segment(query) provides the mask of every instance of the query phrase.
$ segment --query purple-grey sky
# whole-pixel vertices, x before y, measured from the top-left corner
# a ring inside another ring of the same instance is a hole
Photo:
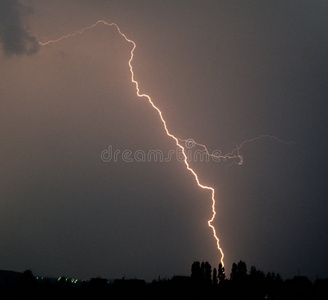
[[[148,94],[162,111],[170,131],[180,138],[190,138],[206,145],[209,151],[229,152],[244,141],[265,134],[295,143],[281,143],[274,139],[264,138],[244,145],[240,151],[244,161],[243,165],[231,164],[237,160],[219,161],[190,161],[203,183],[215,187],[217,215],[214,222],[225,256],[226,272],[229,276],[232,263],[241,260],[262,270],[279,272],[284,279],[301,273],[312,278],[328,276],[328,186],[327,181],[328,81],[328,6],[326,1],[118,1],[90,0],[80,1],[0,0],[0,102],[0,134],[2,142],[0,158],[0,269],[24,270],[30,268],[34,273],[50,276],[63,275],[88,279],[95,276],[110,278],[135,277],[148,279],[189,273],[193,260],[208,261],[216,268],[220,259],[207,219],[211,218],[211,194],[197,187],[194,179],[176,155],[176,143],[166,135],[157,113],[146,100],[137,98],[128,65],[132,45],[126,42],[113,27],[101,25],[83,34],[44,47],[39,44],[93,24],[100,19],[118,24],[125,35],[137,44],[132,65],[142,93]],[[173,153],[169,161],[137,161],[152,150],[162,151],[164,158]],[[109,148],[115,156],[101,160],[101,153]],[[133,162],[125,162],[123,153],[131,153]]]

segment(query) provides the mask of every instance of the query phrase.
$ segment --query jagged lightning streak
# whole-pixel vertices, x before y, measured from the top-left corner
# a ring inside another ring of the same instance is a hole
[[[50,40],[46,42],[39,42],[40,46],[45,46],[52,43],[56,43],[64,39],[70,38],[75,36],[79,34],[83,34],[87,30],[89,30],[95,27],[99,24],[102,24],[108,26],[114,26],[117,30],[120,35],[124,38],[126,42],[132,44],[132,49],[130,53],[130,58],[128,62],[129,67],[131,75],[131,82],[135,85],[136,91],[137,96],[141,98],[146,98],[150,104],[157,112],[162,122],[165,131],[167,135],[175,141],[176,146],[180,148],[184,159],[183,160],[187,170],[191,172],[195,179],[198,186],[203,189],[207,190],[211,193],[212,207],[212,217],[208,222],[208,226],[212,229],[213,235],[216,241],[217,247],[220,253],[221,257],[220,261],[223,267],[224,265],[224,253],[220,245],[220,242],[216,232],[216,230],[212,223],[214,220],[216,215],[215,204],[216,204],[215,197],[215,191],[213,187],[208,186],[201,183],[197,174],[190,166],[187,159],[187,155],[184,146],[180,143],[181,139],[178,138],[169,131],[165,120],[160,109],[156,106],[149,95],[142,93],[140,93],[139,84],[135,79],[132,63],[134,56],[134,52],[136,48],[136,43],[128,38],[120,29],[116,23],[109,23],[103,20],[98,20],[97,22],[80,30],[70,34],[65,35],[59,38],[54,40]]]
[[[39,43],[42,47],[66,39],[71,38],[77,35],[82,34],[86,31],[92,29],[98,25],[102,24],[110,27],[114,26],[118,32],[128,43],[132,44],[132,49],[130,53],[130,57],[128,64],[131,75],[131,82],[135,85],[136,95],[140,98],[146,98],[151,106],[157,111],[165,131],[168,136],[174,140],[177,147],[179,147],[183,156],[183,161],[187,169],[193,176],[198,186],[201,188],[209,191],[211,195],[212,205],[212,216],[210,220],[208,220],[208,226],[212,229],[213,235],[216,241],[217,247],[221,256],[220,262],[224,268],[224,253],[220,245],[220,241],[217,235],[215,227],[212,224],[216,215],[215,204],[216,206],[215,191],[213,187],[202,184],[196,172],[191,167],[188,160],[185,148],[181,142],[187,143],[188,141],[177,137],[169,131],[165,120],[160,109],[156,106],[149,95],[140,92],[139,83],[135,79],[132,63],[134,56],[134,52],[136,48],[136,43],[128,38],[121,30],[119,26],[115,23],[109,23],[103,20],[98,20],[97,22],[73,33],[62,36],[57,39]],[[240,150],[244,144],[263,138],[272,138],[282,142],[284,142],[273,136],[265,135],[260,136],[246,141],[242,143],[229,153],[224,155],[218,155],[210,154],[206,146],[196,142],[192,141],[197,145],[203,148],[208,156],[212,156],[216,158],[225,158],[234,159],[238,158],[239,160],[238,164],[243,164],[243,158],[240,154]]]

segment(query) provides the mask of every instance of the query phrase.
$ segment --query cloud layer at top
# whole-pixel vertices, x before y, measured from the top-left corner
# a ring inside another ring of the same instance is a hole
[[[25,28],[22,21],[22,16],[29,11],[16,0],[0,0],[0,41],[2,44],[4,53],[7,55],[13,55],[11,54],[20,55],[26,54],[28,55],[36,53],[39,49],[39,45],[35,37],[29,34]]]

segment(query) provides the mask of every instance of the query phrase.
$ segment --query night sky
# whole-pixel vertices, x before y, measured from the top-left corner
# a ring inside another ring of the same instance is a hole
[[[99,276],[107,278],[141,278],[149,280],[177,275],[189,275],[192,261],[207,261],[216,268],[220,258],[212,232],[206,223],[212,217],[210,193],[198,187],[192,175],[178,157],[175,142],[166,135],[158,115],[146,100],[137,97],[128,65],[132,44],[125,41],[114,28],[102,25],[69,39],[45,46],[39,44],[93,24],[100,19],[118,24],[125,35],[136,43],[133,67],[141,92],[150,95],[163,114],[170,132],[183,139],[192,139],[207,146],[209,152],[228,153],[246,140],[263,135],[275,136],[279,139],[263,138],[244,144],[240,150],[244,163],[240,166],[237,159],[219,160],[191,160],[190,164],[197,172],[202,183],[216,188],[216,214],[214,222],[225,257],[226,273],[229,278],[232,263],[241,260],[262,270],[278,272],[285,279],[301,274],[313,279],[328,277],[328,141],[328,1],[201,1],[187,0],[181,1],[63,0],[0,0],[0,137],[0,269],[23,271],[27,269],[45,276],[66,276],[84,279]],[[165,157],[174,152],[172,157],[163,161],[135,159],[135,154],[148,153],[154,149]],[[127,162],[122,152],[131,154],[132,161]],[[109,154],[109,149],[117,155],[103,157],[101,153]]]

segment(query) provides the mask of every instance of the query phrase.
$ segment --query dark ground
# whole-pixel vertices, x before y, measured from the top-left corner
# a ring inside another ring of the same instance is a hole
[[[254,267],[247,273],[246,264],[241,261],[233,266],[229,280],[225,279],[225,274],[212,268],[208,263],[193,262],[191,276],[175,276],[171,279],[161,279],[155,280],[151,283],[147,283],[143,280],[135,279],[119,279],[110,281],[103,278],[92,278],[88,282],[62,276],[58,278],[47,278],[35,276],[28,270],[22,273],[10,271],[0,271],[0,299],[224,299],[321,299],[328,299],[328,279],[318,279],[313,283],[305,276],[296,276],[292,279],[282,280],[279,274],[271,273],[265,274]]]

